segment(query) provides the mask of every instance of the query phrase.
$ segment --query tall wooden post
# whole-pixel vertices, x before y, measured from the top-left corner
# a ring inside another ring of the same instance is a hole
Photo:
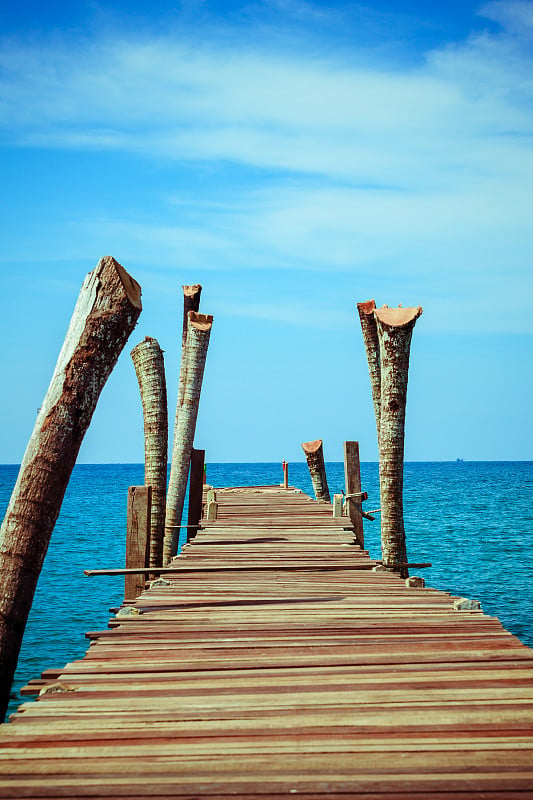
[[[141,309],[141,292],[139,284],[112,257],[104,257],[85,279],[48,389],[28,444],[0,533],[0,559],[4,562],[0,578],[0,719],[4,715],[26,623],[35,589],[51,536],[77,455],[102,389],[138,319]]]
[[[198,314],[201,295],[202,285],[183,285],[183,316],[182,339],[182,344],[180,368],[174,428],[174,438],[176,433],[180,408],[183,402],[183,396],[186,379],[186,366],[187,362],[186,355],[187,338],[188,330],[188,315],[190,310]]]
[[[163,353],[156,339],[147,336],[144,341],[137,345],[131,353],[139,385],[143,409],[145,452],[145,486],[152,486],[152,504],[150,538],[150,556],[148,566],[162,566],[165,517],[168,451],[168,422],[167,395]]]
[[[288,489],[289,485],[289,464],[284,459],[282,463],[283,477],[283,485],[284,489]]]
[[[330,502],[330,495],[327,480],[323,452],[323,441],[321,439],[301,444],[305,453],[311,478],[316,499],[320,502]]]
[[[407,562],[407,556],[403,512],[403,471],[405,414],[409,363],[410,345],[415,322],[422,312],[422,308],[391,308],[383,307],[375,311],[380,348],[381,374],[381,412],[379,442],[380,456],[380,488],[382,555],[384,566],[400,571],[402,577],[408,577],[408,568],[398,566]]]
[[[191,454],[189,488],[188,523],[187,536],[187,541],[194,537],[198,529],[202,513],[202,501],[204,481],[205,451],[193,448]]]
[[[170,475],[167,496],[164,549],[163,561],[166,566],[172,557],[176,554],[179,536],[179,527],[181,523],[192,449],[193,445],[203,376],[213,317],[190,311],[185,356],[185,380],[182,403],[178,414],[175,432]]]
[[[353,495],[361,494],[361,483],[360,468],[359,445],[357,441],[344,441],[344,465],[346,493],[348,497],[348,506],[350,519],[354,529],[356,539],[362,548],[364,545],[363,518],[362,513],[362,497],[349,497]]]
[[[149,566],[150,552],[152,486],[131,486],[128,490],[126,552],[126,568],[141,568]],[[145,588],[145,575],[125,575],[125,593],[124,597],[126,601],[135,599]]]
[[[376,306],[374,299],[357,304],[357,307],[360,319],[364,343],[369,369],[372,396],[374,408],[378,441],[379,448],[381,405],[381,373],[380,348],[376,322],[374,314]]]

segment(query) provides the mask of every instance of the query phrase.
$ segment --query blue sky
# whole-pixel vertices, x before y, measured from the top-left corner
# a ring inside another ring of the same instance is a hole
[[[180,341],[182,284],[202,283],[202,310],[215,316],[195,445],[206,448],[208,461],[302,460],[299,442],[323,437],[327,460],[341,460],[343,439],[359,439],[363,460],[376,460],[377,450],[368,376],[355,303],[374,297],[377,303],[424,306],[413,337],[407,416],[406,459],[532,459],[531,425],[524,425],[531,396],[531,282],[533,166],[533,5],[532,1],[317,3],[279,0],[223,3],[130,2],[5,2],[0,10],[0,319],[2,372],[0,462],[19,462],[49,381],[83,278],[103,254],[114,255],[142,285],[145,310],[104,392],[79,458],[82,462],[143,461],[142,413],[129,352],[145,335],[155,336],[165,351],[171,411],[175,402]]]

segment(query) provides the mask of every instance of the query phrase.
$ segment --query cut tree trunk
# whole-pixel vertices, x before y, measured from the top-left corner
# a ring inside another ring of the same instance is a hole
[[[213,317],[191,311],[188,315],[189,321],[184,365],[186,378],[175,431],[170,476],[167,497],[164,549],[164,565],[166,566],[177,551],[179,532],[182,517],[192,450],[193,446],[203,376]]]
[[[325,467],[323,452],[323,441],[321,439],[301,444],[305,453],[311,478],[316,500],[320,502],[330,502],[330,496]]]
[[[403,473],[405,416],[410,347],[413,329],[417,319],[422,312],[422,308],[391,308],[383,307],[375,311],[380,348],[381,378],[381,397],[380,430],[378,437],[380,453],[380,482],[382,557],[384,566],[400,572],[404,577],[408,577],[408,569],[399,565],[407,563],[406,541],[403,514]]]
[[[174,437],[177,428],[179,412],[183,399],[183,395],[186,378],[186,370],[187,360],[185,354],[186,350],[188,327],[188,315],[190,310],[198,314],[202,287],[201,285],[183,285],[184,300],[183,311],[182,345],[177,401],[174,428]]]
[[[177,439],[179,414],[183,403],[184,391],[187,378],[187,357],[186,352],[189,317],[189,311],[198,313],[202,288],[200,284],[195,285],[182,285],[184,298],[183,313],[182,344],[181,357],[173,435],[173,444],[171,461],[174,462],[174,453],[178,451]],[[172,463],[170,478],[172,482],[172,498],[169,506],[169,501],[167,493],[167,505],[165,515],[165,526],[168,524],[167,517],[171,516],[175,519],[175,505],[177,501],[175,481],[176,481],[176,472],[172,473]],[[163,551],[163,565],[167,564],[172,556],[173,534],[165,527]],[[170,482],[168,489],[170,492]]]
[[[140,287],[112,257],[104,257],[84,281],[49,388],[40,410],[22,462],[17,480],[0,532],[0,556],[3,563],[0,578],[0,713],[5,714],[24,630],[37,582],[63,498],[82,441],[90,422],[102,389],[135,325],[141,310]]]
[[[374,299],[357,304],[362,330],[363,338],[369,369],[372,396],[375,414],[378,443],[378,447],[379,445],[381,406],[381,379],[380,348],[378,336],[376,320],[374,314],[376,306]]]
[[[168,426],[167,395],[163,353],[156,339],[147,336],[144,341],[137,345],[131,353],[139,385],[143,409],[145,452],[145,486],[152,486],[152,500],[149,566],[162,566],[165,518],[168,451]]]

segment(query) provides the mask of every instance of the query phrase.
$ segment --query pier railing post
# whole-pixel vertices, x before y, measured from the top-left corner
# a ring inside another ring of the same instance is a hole
[[[131,486],[128,490],[126,549],[126,569],[148,567],[150,558],[151,502],[152,504],[152,486]],[[145,588],[145,575],[125,575],[125,590],[124,599],[127,601],[135,599]]]
[[[183,400],[183,394],[185,385],[187,365],[186,364],[186,352],[188,329],[188,315],[190,310],[198,314],[199,310],[202,286],[198,284],[196,285],[183,285],[183,317],[181,357],[175,420],[174,431],[176,431],[179,413]]]
[[[187,541],[194,537],[198,529],[202,513],[202,503],[204,480],[205,450],[196,449],[192,448],[191,455],[189,486],[188,522],[187,537]]]
[[[378,443],[379,447],[381,408],[381,371],[380,348],[376,322],[374,315],[376,307],[375,301],[373,299],[366,302],[358,303],[357,305],[362,331],[365,350],[367,357],[376,424]]]
[[[360,466],[359,445],[357,441],[344,441],[344,463],[345,483],[349,516],[354,529],[356,541],[364,548],[363,516],[362,513],[362,497],[352,496],[350,495],[361,495],[361,485]]]
[[[5,712],[28,614],[50,539],[79,450],[102,390],[141,312],[141,289],[135,280],[112,257],[104,257],[84,281],[48,390],[35,423],[0,532],[0,559],[4,563],[0,579],[0,719]]]
[[[398,565],[407,563],[407,554],[403,510],[403,472],[405,415],[411,338],[415,323],[422,312],[421,308],[383,308],[375,310],[380,348],[381,374],[381,411],[379,445],[380,453],[380,492],[382,549],[383,565],[398,570]],[[408,578],[408,568],[399,567],[400,575]]]
[[[284,459],[282,463],[283,477],[283,484],[282,484],[284,489],[288,489],[289,485],[289,464]]]
[[[213,319],[211,315],[200,314],[190,311],[188,315],[189,323],[185,353],[185,380],[182,401],[178,411],[175,430],[170,475],[167,496],[163,565],[166,566],[177,551],[179,536],[179,528],[181,524],[191,456],[206,358]]]
[[[376,308],[374,299],[357,305],[360,318],[368,361],[376,420],[379,453],[382,556],[384,566],[392,570],[399,571],[403,577],[408,577],[407,560],[407,553],[403,513],[403,471],[405,412],[411,337],[416,320],[422,312],[422,307],[404,308]]]
[[[323,441],[320,439],[313,441],[302,443],[302,448],[305,453],[315,495],[317,501],[330,503],[330,496],[325,467],[323,452]]]
[[[144,341],[137,345],[131,353],[139,385],[143,410],[145,450],[145,486],[152,486],[152,503],[150,541],[150,566],[162,566],[165,519],[168,449],[168,422],[167,395],[163,353],[156,339],[147,336]]]

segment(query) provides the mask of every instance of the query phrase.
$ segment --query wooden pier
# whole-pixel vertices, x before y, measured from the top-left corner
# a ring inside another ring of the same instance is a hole
[[[88,633],[91,644],[85,657],[30,683],[26,693],[43,691],[37,702],[27,702],[0,731],[0,798],[243,798],[368,798],[372,800],[462,800],[466,798],[518,799],[533,798],[533,652],[482,611],[456,611],[450,594],[430,588],[409,588],[397,574],[373,570],[375,564],[356,542],[349,518],[333,518],[331,504],[315,502],[296,490],[276,486],[216,490],[217,517],[203,527],[172,564],[178,568],[130,604],[131,614],[112,617],[108,630]]]

